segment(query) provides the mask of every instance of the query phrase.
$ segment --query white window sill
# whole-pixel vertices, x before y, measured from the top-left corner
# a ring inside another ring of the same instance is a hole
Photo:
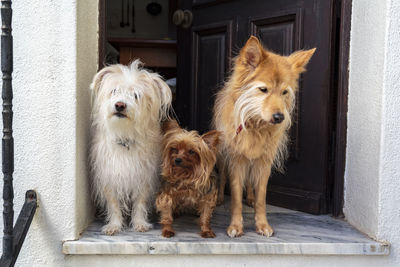
[[[213,239],[203,239],[198,234],[199,230],[196,217],[190,216],[182,216],[176,219],[173,225],[176,233],[174,237],[168,239],[161,236],[160,225],[156,224],[154,229],[145,233],[139,233],[127,231],[115,236],[108,236],[102,235],[100,230],[102,225],[99,221],[93,222],[78,240],[63,242],[63,253],[72,255],[99,254],[134,254],[138,255],[157,254],[234,254],[305,255],[389,255],[389,245],[377,242],[359,232],[343,220],[333,218],[328,215],[317,216],[269,206],[268,211],[268,219],[275,232],[273,237],[267,238],[257,235],[254,230],[253,210],[244,205],[244,224],[245,232],[244,236],[232,239],[227,236],[225,230],[229,223],[229,204],[223,206],[218,207],[214,213],[212,221],[212,227],[217,236]]]

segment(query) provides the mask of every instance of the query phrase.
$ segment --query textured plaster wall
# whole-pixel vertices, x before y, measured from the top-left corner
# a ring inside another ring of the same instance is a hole
[[[392,255],[393,261],[400,265],[400,233],[399,229],[400,223],[400,144],[399,140],[400,126],[400,27],[400,1],[396,0],[392,0],[387,13],[388,19],[385,52],[384,85],[383,86],[382,100],[383,104],[382,111],[382,115],[380,161],[379,190],[378,211],[379,215],[378,222],[378,239],[387,240],[392,244]]]
[[[387,265],[400,266],[400,234],[398,228],[400,224],[400,153],[400,145],[398,137],[400,130],[400,40],[400,2],[396,0],[379,1],[367,0],[354,0],[351,42],[349,103],[348,126],[347,161],[345,179],[345,215],[347,220],[359,229],[378,240],[387,241],[391,244],[391,255],[384,259]]]
[[[345,181],[345,214],[347,219],[352,222],[356,222],[359,229],[373,236],[377,235],[378,219],[378,209],[377,202],[378,198],[381,130],[382,116],[382,92],[384,65],[384,55],[386,24],[387,1],[361,0],[353,0],[350,58],[350,78],[349,82],[347,151]]]
[[[64,256],[61,252],[62,240],[75,239],[89,221],[92,213],[88,199],[87,186],[86,156],[88,136],[88,120],[89,116],[88,85],[96,71],[97,57],[97,1],[71,0],[44,1],[34,0],[26,1],[16,0],[13,4],[14,66],[14,113],[15,163],[14,183],[15,193],[15,220],[23,203],[24,193],[27,189],[35,189],[39,196],[39,206],[18,260],[16,266],[63,266]],[[4,225],[0,218],[1,230]]]
[[[87,160],[89,139],[90,113],[91,108],[90,103],[90,95],[88,86],[97,70],[98,52],[97,48],[98,44],[98,37],[97,33],[98,25],[98,6],[97,1],[78,0],[77,7],[77,23],[76,27],[77,33],[76,48],[77,46],[76,59],[76,103],[75,107],[76,113],[76,118],[75,127],[77,137],[75,147],[76,151],[75,166],[76,175],[75,186],[76,199],[75,204],[76,215],[75,220],[77,226],[75,230],[76,237],[88,224],[92,219],[94,209],[92,203],[89,191]]]

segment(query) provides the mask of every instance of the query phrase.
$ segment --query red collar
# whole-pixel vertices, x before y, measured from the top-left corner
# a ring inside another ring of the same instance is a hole
[[[236,130],[236,135],[238,135],[243,129],[244,128],[242,124],[240,124]],[[246,128],[247,127],[249,127],[249,124],[247,120],[245,123]]]
[[[241,124],[240,124],[236,131],[236,135],[238,135],[243,129],[243,125]]]

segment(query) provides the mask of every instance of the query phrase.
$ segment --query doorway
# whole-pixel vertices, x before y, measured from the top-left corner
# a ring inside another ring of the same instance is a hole
[[[342,190],[344,166],[338,169],[337,162],[344,162],[345,140],[345,128],[342,121],[338,121],[339,110],[347,105],[342,86],[346,87],[346,83],[338,84],[338,80],[346,79],[346,74],[338,71],[347,67],[344,44],[350,30],[343,22],[351,16],[342,11],[351,9],[351,1],[327,0],[273,0],[269,1],[257,0],[250,1],[240,0],[195,0],[191,1],[175,0],[121,0],[117,1],[101,0],[100,9],[100,62],[114,63],[119,62],[126,64],[136,58],[141,58],[145,66],[162,74],[172,88],[174,95],[174,108],[182,125],[203,132],[209,129],[215,93],[219,90],[228,76],[231,68],[231,60],[238,52],[250,35],[257,35],[265,46],[272,51],[286,55],[296,50],[317,47],[317,51],[308,66],[308,71],[301,77],[297,106],[291,131],[290,157],[286,164],[286,174],[273,173],[269,183],[267,200],[269,204],[316,214],[333,213],[340,216],[342,203]],[[157,14],[151,14],[150,4],[161,6],[161,11]],[[177,11],[190,16],[182,17],[174,23],[172,18]],[[342,153],[340,158],[336,152]]]

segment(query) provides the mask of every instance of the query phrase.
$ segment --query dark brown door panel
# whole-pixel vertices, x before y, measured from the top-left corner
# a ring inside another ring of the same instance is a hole
[[[250,27],[249,34],[258,36],[265,46],[272,51],[279,54],[288,55],[301,47],[303,32],[303,20],[302,16],[303,10],[302,8],[276,12],[266,12],[258,17],[249,17],[249,23]]]
[[[226,1],[195,0],[181,2],[179,7],[190,10],[193,14],[193,23],[191,28],[187,29],[178,28],[178,81],[176,109],[183,125],[203,132],[209,129],[215,92],[220,89],[231,68],[230,61],[243,45],[250,35],[257,35],[269,50],[286,55],[296,50],[317,47],[317,51],[309,63],[307,72],[301,76],[296,109],[293,116],[293,125],[291,129],[290,157],[286,163],[286,172],[282,174],[274,173],[269,183],[267,201],[272,204],[313,213],[324,213],[328,212],[330,186],[328,169],[330,148],[332,137],[332,93],[331,82],[332,72],[333,0],[238,0]]]
[[[216,23],[193,28],[193,42],[192,67],[192,94],[193,92],[191,109],[192,119],[192,127],[202,132],[206,131],[209,127],[212,114],[212,109],[214,102],[214,97],[219,87],[223,85],[225,74],[228,69],[228,59],[231,54],[231,43],[232,21],[225,21],[227,22]]]

